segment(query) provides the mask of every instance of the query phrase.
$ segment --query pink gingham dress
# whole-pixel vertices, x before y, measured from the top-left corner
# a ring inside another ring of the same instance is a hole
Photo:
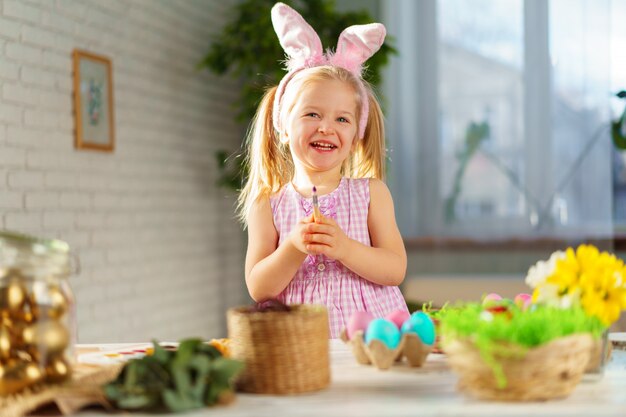
[[[337,338],[351,316],[355,311],[368,311],[376,317],[383,317],[389,313],[398,310],[408,311],[403,297],[398,287],[379,285],[366,280],[345,267],[339,262],[322,255],[315,256],[309,255],[297,271],[293,279],[277,298],[288,304],[323,304],[328,309],[331,338]],[[354,179],[342,178],[338,187],[330,193],[319,197],[320,209],[323,215],[334,219],[348,237],[371,247],[371,243],[367,223],[370,196],[369,191],[369,179]],[[270,198],[274,223],[279,235],[279,246],[300,219],[312,213],[312,199],[305,198],[296,191],[290,182],[279,192]]]

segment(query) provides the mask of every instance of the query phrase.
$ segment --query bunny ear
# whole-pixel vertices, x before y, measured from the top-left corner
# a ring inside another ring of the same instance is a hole
[[[384,41],[386,34],[386,30],[383,24],[377,23],[351,26],[345,29],[340,35],[336,51],[330,59],[331,64],[345,68],[352,72],[359,74],[363,63],[379,50]]]
[[[306,65],[317,65],[324,59],[322,45],[319,37],[312,27],[308,24],[300,14],[290,7],[282,3],[276,3],[271,10],[271,17],[274,28],[280,43],[289,58],[287,64],[289,70]]]

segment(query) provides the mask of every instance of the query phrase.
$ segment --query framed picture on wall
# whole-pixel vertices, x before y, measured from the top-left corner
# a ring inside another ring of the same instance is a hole
[[[112,76],[112,67],[111,60],[103,56],[80,50],[73,50],[74,83],[74,106],[76,125],[76,136],[75,147],[81,149],[91,149],[109,152],[113,151],[115,142]]]

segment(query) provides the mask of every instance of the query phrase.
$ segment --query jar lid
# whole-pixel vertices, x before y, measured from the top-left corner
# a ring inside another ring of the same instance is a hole
[[[55,239],[45,239],[5,230],[0,232],[0,269],[17,267],[23,270],[23,272],[29,272],[43,268],[48,268],[55,272],[63,272],[67,271],[69,267],[70,251],[69,245],[63,241]]]
[[[69,245],[63,241],[55,239],[45,239],[9,231],[0,231],[0,249],[4,248],[5,244],[21,250],[26,250],[31,252],[36,255],[44,255],[53,253],[60,254],[69,254]]]

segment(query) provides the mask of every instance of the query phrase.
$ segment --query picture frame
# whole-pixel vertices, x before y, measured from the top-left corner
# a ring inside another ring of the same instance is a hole
[[[79,149],[88,149],[109,152],[113,152],[115,144],[113,93],[112,64],[110,59],[104,56],[81,50],[75,48],[73,52],[74,88],[74,108],[76,127],[76,134],[75,147]]]

